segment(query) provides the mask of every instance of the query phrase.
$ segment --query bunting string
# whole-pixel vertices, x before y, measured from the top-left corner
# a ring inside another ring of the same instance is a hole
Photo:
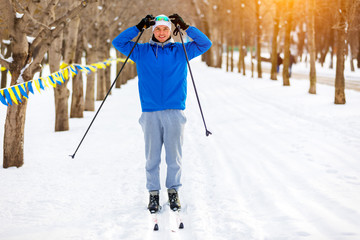
[[[110,66],[111,62],[116,61],[116,63],[126,61],[122,58],[118,58],[116,59],[108,59],[104,61],[95,63],[89,65],[73,64],[69,65],[65,63],[62,63],[59,71],[52,73],[46,77],[41,77],[26,82],[11,86],[7,88],[0,89],[0,102],[6,106],[22,103],[23,99],[29,99],[29,93],[35,94],[34,89],[41,93],[41,91],[51,87],[54,88],[58,85],[64,84],[66,80],[68,80],[70,75],[73,77],[80,72],[84,72],[85,74],[89,74],[98,70],[96,69],[104,69],[109,66]],[[1,66],[1,71],[7,70]],[[135,63],[134,62],[130,60],[131,63]]]

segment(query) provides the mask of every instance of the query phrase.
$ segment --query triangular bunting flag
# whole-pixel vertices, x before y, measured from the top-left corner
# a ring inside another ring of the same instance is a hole
[[[12,105],[12,100],[10,95],[8,89],[4,89],[4,94],[8,103],[11,105]]]
[[[3,95],[4,91],[2,90],[0,90],[0,99],[1,103],[2,103],[7,106],[8,106],[8,102],[7,104],[5,97]]]
[[[29,91],[29,93],[30,91],[33,95],[34,93],[32,85],[32,82],[34,81],[30,81],[28,82],[27,83],[27,88]]]
[[[21,94],[24,98],[28,99],[28,95],[26,91],[26,86],[25,88],[26,83],[25,83],[18,85],[19,91],[20,89]]]
[[[17,105],[18,105],[18,103],[15,95],[12,89],[13,88],[8,88],[10,89],[7,89],[13,102]]]

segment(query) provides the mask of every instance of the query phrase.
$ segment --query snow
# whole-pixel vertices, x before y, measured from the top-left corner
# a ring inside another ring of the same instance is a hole
[[[332,239],[356,240],[360,238],[359,224],[360,220],[360,91],[346,90],[347,103],[343,105],[333,105],[334,87],[317,84],[317,95],[308,94],[309,81],[290,79],[291,87],[283,87],[280,73],[278,81],[271,81],[266,73],[262,79],[244,77],[237,73],[226,73],[223,69],[208,68],[197,57],[191,64],[207,125],[213,135],[206,137],[190,78],[188,78],[187,123],[185,133],[183,156],[183,186],[180,191],[185,229],[175,232],[170,232],[168,210],[160,215],[160,232],[153,232],[149,226],[150,218],[146,208],[148,197],[145,187],[144,154],[143,136],[138,120],[141,114],[136,79],[130,81],[120,89],[115,89],[107,100],[74,159],[69,157],[75,150],[93,117],[95,112],[85,112],[84,119],[70,119],[70,132],[54,132],[54,106],[53,91],[49,90],[30,96],[27,109],[25,133],[25,165],[20,168],[0,169],[0,239],[14,240],[35,239],[175,239],[257,240],[302,239],[327,240]],[[0,125],[5,123],[6,107],[0,106]],[[166,201],[166,191],[164,186],[159,199],[163,205]],[[161,175],[165,181],[165,166],[162,162]],[[300,64],[293,71],[306,71]],[[0,128],[2,137],[4,129]],[[1,136],[0,145],[4,142]]]
[[[16,18],[21,19],[23,17],[24,13],[20,13],[16,12]]]
[[[27,39],[28,43],[32,44],[35,39],[35,37],[27,36]]]
[[[8,40],[3,39],[2,42],[2,43],[6,45],[10,45],[12,43],[10,42],[12,41]]]
[[[5,58],[0,52],[0,58],[1,58],[7,61],[9,64],[13,62],[13,58],[11,55],[9,58]]]

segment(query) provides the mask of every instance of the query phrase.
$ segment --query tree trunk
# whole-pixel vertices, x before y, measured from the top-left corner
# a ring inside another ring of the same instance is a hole
[[[251,50],[251,74],[252,72],[251,77],[254,78],[254,64],[253,60],[255,56],[255,53],[253,53],[254,49],[252,47]]]
[[[306,32],[305,25],[306,27],[305,23],[302,23],[300,26],[300,32],[298,34],[299,41],[298,42],[298,53],[299,61],[302,62],[303,58],[303,53],[305,44]]]
[[[291,38],[292,20],[292,16],[294,0],[288,0],[287,5],[287,20],[285,32],[284,52],[283,69],[283,84],[284,86],[288,86],[290,85],[289,76],[290,56],[291,52],[290,51]]]
[[[65,131],[69,130],[69,125],[68,100],[70,95],[70,91],[67,87],[68,79],[62,85],[56,88],[55,100],[56,104],[56,114],[55,131]],[[77,16],[70,22],[67,28],[68,31],[66,37],[65,37],[64,60],[65,63],[71,65],[69,64],[75,63],[75,57],[77,42],[78,33],[80,21],[80,18]]]
[[[97,73],[96,72],[92,72],[86,75],[87,82],[86,80],[86,87],[85,106],[85,111],[95,111],[95,77]],[[86,58],[86,63],[89,64],[95,63],[97,59],[97,51],[90,49],[87,51]]]
[[[25,121],[27,105],[27,100],[23,99],[23,102],[18,104],[17,106],[14,102],[12,106],[8,106],[6,119],[5,124],[3,154],[3,168],[14,167],[21,167],[24,163],[24,139]],[[16,80],[18,79],[19,73],[12,72],[12,85],[16,84]]]
[[[226,70],[228,73],[229,69],[229,64],[230,66],[229,59],[229,47],[227,43],[226,46]]]
[[[63,90],[59,90],[59,89],[64,87],[61,85],[56,85],[56,88],[54,88],[55,110],[55,131],[61,131],[61,129],[68,129],[69,127],[68,118],[66,117],[63,118],[63,115],[67,114],[67,109],[62,109],[61,104],[60,97]],[[62,56],[61,53],[62,47],[63,34],[59,34],[61,35],[53,41],[49,50],[49,58],[50,72],[55,72],[59,71],[60,64]],[[65,112],[65,114],[60,114],[60,112]],[[66,92],[66,87],[65,89],[65,94]]]
[[[350,57],[349,58],[350,64],[351,72],[355,72],[355,70],[354,59],[352,53],[350,53]]]
[[[5,124],[3,147],[4,150],[3,155],[3,168],[14,167],[21,167],[24,162],[24,134],[25,120],[27,105],[27,100],[23,98],[23,102],[16,105],[14,102],[12,106],[8,106]],[[29,45],[26,37],[26,33],[23,31],[25,24],[21,18],[14,23],[13,29],[11,29],[15,42],[12,46],[12,54],[13,60],[10,64],[9,69],[11,73],[11,85],[15,85],[22,71],[26,65],[26,61],[28,57]]]
[[[234,54],[233,56],[234,50],[234,41],[232,37],[232,43],[230,53],[230,64],[231,72],[235,71],[234,70]]]
[[[8,70],[1,70],[1,82],[0,89],[5,88],[6,88],[7,82],[7,74]]]
[[[115,88],[121,88],[122,83],[121,82],[121,74],[120,74],[115,85]],[[118,74],[123,64],[123,62],[117,62],[116,67],[116,75]],[[116,51],[116,57],[119,58],[123,58],[123,54],[122,54],[118,51]]]
[[[72,98],[71,105],[70,118],[83,118],[84,104],[83,87],[83,83],[82,72],[79,71],[78,74],[73,77],[72,88]],[[81,60],[83,51],[83,45],[81,39],[83,38],[79,36],[78,42],[75,54],[75,62],[77,63],[81,63]]]
[[[98,35],[98,43],[99,43],[96,50],[97,50],[98,60],[102,61],[106,59],[109,53],[107,53],[106,39],[109,34],[109,29],[103,21],[100,25]],[[104,69],[98,69],[97,72],[97,91],[96,100],[100,101],[104,100],[105,97],[108,89],[107,90],[107,85],[106,70]]]
[[[358,47],[357,62],[357,68],[360,68],[360,28],[358,31]],[[360,13],[360,10],[359,11]]]
[[[258,78],[262,78],[262,74],[261,59],[261,33],[261,24],[260,7],[261,1],[257,0],[255,0],[256,10],[255,15],[256,13],[256,42],[257,46],[256,47],[257,65]]]
[[[213,51],[211,48],[204,54],[202,55],[206,56],[206,64],[211,67],[215,66],[214,65],[213,56]],[[205,32],[204,32],[206,36],[210,39],[211,39],[210,28],[208,22],[206,21],[204,25],[205,25]]]
[[[108,92],[111,86],[113,79],[111,79],[111,65],[107,66],[106,65],[105,74],[105,78],[106,92]],[[106,54],[106,59],[109,59],[110,57],[110,45],[107,45],[106,49],[104,53]],[[111,90],[110,92],[110,96],[112,94]]]
[[[2,43],[1,44],[1,50],[2,56],[3,54],[5,58],[9,58],[11,55],[11,45],[6,45]],[[2,88],[6,88],[7,84],[7,77],[8,69],[2,69],[1,72],[1,82],[0,89]],[[5,53],[6,51],[6,55]]]
[[[309,93],[312,94],[316,94],[316,71],[315,62],[316,58],[315,39],[315,13],[316,5],[315,0],[307,0],[308,14],[308,45],[310,56],[310,72],[309,76],[310,80],[310,84]]]
[[[221,68],[222,66],[223,47],[222,43],[223,37],[223,23],[222,25],[221,23],[220,28],[218,31],[218,37],[216,45],[217,45],[217,50],[216,55],[217,53],[216,62],[216,68]]]
[[[105,74],[105,70],[103,69],[98,69],[97,72],[97,92],[96,99],[97,101],[101,101],[104,100],[106,93],[106,89]]]
[[[231,32],[229,37],[231,38],[231,53],[230,51],[231,57],[230,61],[231,63],[231,72],[235,71],[234,70],[234,55],[235,39],[235,34],[234,25],[236,24],[231,24],[231,28],[230,26]],[[232,9],[230,15],[232,19],[235,19],[235,13],[234,9]],[[234,0],[233,0],[229,3],[233,6],[234,2]]]
[[[68,79],[62,85],[55,87],[55,131],[65,131],[69,130],[69,125],[68,100],[70,95],[70,91],[67,87]],[[63,37],[65,38],[64,57],[64,63],[71,65],[70,64],[74,63],[75,55],[75,48],[76,48],[79,23],[80,19],[77,17],[70,22],[67,28],[67,35]],[[68,4],[70,5],[70,1]]]
[[[241,73],[243,67],[244,55],[243,48],[244,44],[244,40],[243,36],[244,28],[243,21],[244,23],[243,9],[244,5],[243,0],[240,1],[239,14],[239,51],[238,68],[238,73]],[[245,75],[245,71],[243,69],[243,75]]]
[[[332,69],[333,69],[333,60],[335,45],[335,31],[332,27],[330,30],[330,40],[329,38],[330,42],[330,63],[329,68]]]
[[[355,34],[350,34],[352,33],[348,34],[349,37],[347,38],[350,38],[348,42],[349,52],[348,57],[349,55],[350,66],[351,72],[355,72],[355,66],[354,62],[355,56],[354,58],[355,53],[354,44],[354,40]]]
[[[24,163],[24,138],[25,120],[27,105],[27,100],[24,99],[22,103],[18,105],[13,104],[13,106],[8,106],[6,119],[5,126],[3,153],[4,154],[3,165],[4,168],[13,167],[21,167]]]
[[[345,30],[346,23],[347,6],[347,0],[340,0],[339,17],[339,22],[337,28],[337,60],[336,67],[335,90],[335,99],[334,103],[337,104],[344,104],[346,103],[345,94],[345,80],[344,73],[345,51],[346,28]]]
[[[279,6],[280,2],[279,1],[275,1],[275,13],[274,24],[272,40],[272,44],[271,61],[272,65],[271,66],[271,74],[270,79],[273,80],[277,80],[277,65],[278,65],[277,61],[278,49],[277,45],[277,41],[279,30],[279,23],[280,15]]]

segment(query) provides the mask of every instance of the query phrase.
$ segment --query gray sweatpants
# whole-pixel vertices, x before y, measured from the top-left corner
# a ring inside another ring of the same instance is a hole
[[[160,190],[160,173],[161,153],[163,144],[165,148],[165,156],[167,167],[166,188],[173,188],[177,190],[181,185],[181,170],[182,150],[184,127],[186,122],[186,118],[182,110],[171,109],[169,110],[151,112],[143,112],[139,121],[142,127],[144,133],[146,166],[146,186],[149,191]]]

